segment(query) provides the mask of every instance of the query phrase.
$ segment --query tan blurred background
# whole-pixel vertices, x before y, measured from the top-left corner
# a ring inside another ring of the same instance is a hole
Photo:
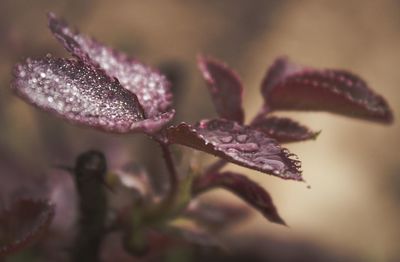
[[[147,165],[151,172],[159,172],[148,155],[153,155],[157,147],[143,140],[144,136],[132,137],[109,135],[70,125],[54,117],[38,111],[13,97],[9,90],[11,65],[28,56],[42,56],[49,52],[59,56],[68,56],[47,30],[45,13],[52,10],[85,32],[108,44],[125,51],[152,65],[165,68],[177,75],[177,121],[193,121],[202,118],[215,116],[209,97],[195,65],[195,56],[200,52],[210,54],[227,62],[239,72],[246,86],[244,101],[248,120],[263,103],[259,91],[259,84],[267,67],[276,56],[286,54],[294,61],[312,66],[348,69],[360,75],[379,93],[386,97],[397,119],[400,113],[400,0],[287,1],[191,0],[156,1],[116,1],[96,0],[44,1],[0,0],[0,158],[4,166],[11,162],[38,177],[54,163],[70,163],[75,155],[88,148],[99,147],[106,151],[112,165],[117,166],[133,156]],[[250,222],[234,230],[231,234],[235,237],[253,232],[262,233],[282,243],[305,241],[338,254],[349,254],[365,261],[400,261],[400,122],[396,120],[394,125],[388,126],[321,113],[289,113],[322,134],[316,141],[288,145],[289,149],[298,154],[303,162],[304,177],[312,188],[308,190],[305,184],[285,181],[233,166],[228,167],[244,172],[264,185],[272,195],[281,214],[289,224],[290,228],[270,224],[258,215]],[[218,192],[207,196],[210,200],[217,194],[228,197],[232,195]],[[140,149],[144,144],[151,148],[145,152]]]

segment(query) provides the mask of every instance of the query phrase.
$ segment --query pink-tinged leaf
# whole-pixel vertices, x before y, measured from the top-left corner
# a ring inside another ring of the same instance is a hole
[[[250,127],[242,126],[233,121],[218,119],[212,120],[204,120],[193,126],[183,123],[175,127],[171,127],[167,129],[167,135],[170,142],[187,146],[215,155],[233,163],[286,179],[298,180],[302,181],[300,166],[300,161],[290,158],[295,155],[289,153],[287,149],[281,148],[277,141],[265,135],[266,134]]]
[[[226,65],[221,62],[214,59],[200,56],[198,58],[198,66],[201,73],[209,88],[210,94],[217,112],[220,117],[240,123],[244,123],[244,112],[242,108],[242,98],[243,88],[239,77],[236,72],[235,72]]]
[[[151,133],[157,131],[173,117],[173,112],[168,112],[153,119],[145,119],[143,110],[136,96],[121,86],[118,81],[107,76],[103,71],[83,62],[70,59],[62,59],[48,57],[36,60],[29,59],[24,63],[16,66],[14,70],[14,79],[11,86],[21,98],[42,109],[53,113],[72,122],[112,132],[122,133],[131,132],[142,132]]]
[[[184,217],[191,219],[199,225],[208,229],[214,232],[224,230],[241,222],[248,218],[250,215],[250,209],[246,206],[242,204],[242,205],[233,204],[229,202],[214,201],[211,203],[207,203],[194,200],[189,205],[183,213]]]
[[[49,27],[54,35],[64,46],[72,54],[103,69],[109,76],[117,78],[123,87],[136,95],[144,109],[146,118],[153,118],[169,110],[173,99],[169,83],[164,75],[121,52],[112,49],[85,35],[81,34],[76,30],[70,28],[66,22],[56,17],[53,13],[49,13],[48,17],[49,21]]]
[[[259,185],[243,175],[231,172],[224,172],[222,173],[215,173],[202,176],[197,179],[193,185],[193,191],[195,194],[216,188],[223,188],[230,191],[238,196],[248,203],[260,212],[270,221],[276,223],[285,225],[284,220],[279,215],[276,208],[273,203],[272,199],[267,191]]]
[[[256,119],[251,125],[253,127],[263,132],[270,137],[275,139],[281,143],[285,143],[301,141],[312,139],[316,139],[320,132],[314,132],[310,130],[306,127],[291,119],[272,116],[268,117],[264,116],[264,117]]]
[[[389,123],[393,122],[393,115],[385,99],[371,90],[367,84],[359,77],[349,72],[342,70],[321,70],[306,68],[294,65],[283,59],[278,59],[273,65],[267,74],[262,84],[262,91],[266,103],[269,108],[273,110],[312,110],[325,111],[368,120]]]
[[[16,202],[8,209],[0,211],[0,257],[17,252],[29,245],[42,236],[48,227],[54,215],[54,206],[46,201],[20,200]]]

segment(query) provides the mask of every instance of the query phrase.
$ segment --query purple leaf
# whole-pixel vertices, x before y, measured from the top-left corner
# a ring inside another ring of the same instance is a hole
[[[251,125],[253,127],[263,132],[268,136],[275,139],[281,143],[285,143],[301,141],[312,139],[316,139],[320,132],[315,132],[311,131],[306,127],[291,119],[272,116],[268,117],[264,116],[255,120]]]
[[[233,121],[218,119],[213,120],[204,120],[194,126],[183,123],[176,127],[171,127],[167,129],[167,135],[170,142],[184,145],[215,155],[233,163],[286,179],[298,180],[302,181],[300,166],[300,161],[290,158],[295,155],[289,153],[287,149],[282,149],[278,143],[273,139],[268,137],[264,133],[250,127],[242,126]]]
[[[104,45],[85,35],[81,34],[76,30],[70,28],[66,22],[56,17],[53,13],[49,13],[48,17],[49,21],[49,27],[54,35],[64,46],[68,51],[77,57],[95,65],[104,70],[110,77],[114,77],[118,79],[122,86],[137,96],[140,103],[144,109],[146,118],[153,118],[169,110],[172,103],[172,94],[170,89],[170,85],[165,76],[145,65],[121,52],[112,49]]]
[[[31,244],[40,237],[41,237],[48,227],[54,215],[54,206],[46,201],[19,200],[8,209],[0,211],[0,257],[6,255],[17,252]]]
[[[216,188],[225,188],[241,198],[263,214],[269,221],[281,224],[286,225],[282,218],[279,215],[268,192],[259,185],[243,175],[231,172],[226,172],[222,173],[216,173],[204,175],[200,177],[195,181],[193,190],[195,194]]]
[[[343,70],[321,70],[306,68],[291,64],[285,58],[279,58],[272,66],[268,72],[262,84],[262,92],[266,103],[269,108],[273,110],[320,110],[368,120],[389,123],[393,122],[393,115],[387,103],[384,98],[372,91],[362,79],[353,74]]]
[[[235,72],[226,65],[219,61],[208,57],[198,56],[198,66],[201,73],[208,86],[216,110],[220,117],[240,123],[244,123],[244,113],[242,107],[242,98],[243,88],[239,77],[236,72]]]
[[[70,59],[62,59],[48,57],[35,60],[29,59],[24,63],[16,66],[14,72],[14,79],[11,86],[21,98],[40,108],[53,113],[72,122],[101,129],[107,131],[120,133],[133,132],[144,132],[151,133],[157,131],[173,117],[173,112],[168,112],[154,119],[145,119],[143,110],[136,96],[121,86],[118,81],[107,76],[103,71],[83,62]]]

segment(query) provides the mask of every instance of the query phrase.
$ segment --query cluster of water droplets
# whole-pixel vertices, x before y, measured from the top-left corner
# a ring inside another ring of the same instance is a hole
[[[149,67],[135,60],[128,57],[123,53],[112,49],[102,44],[87,36],[80,34],[76,31],[69,28],[67,24],[54,16],[50,18],[50,27],[58,39],[65,45],[67,49],[75,55],[90,62],[103,69],[109,76],[117,78],[123,87],[130,91],[138,97],[139,101],[144,109],[147,118],[152,118],[168,110],[172,102],[172,94],[170,91],[170,85],[165,76],[155,71]]]
[[[90,66],[78,61],[65,59],[52,58],[50,55],[45,58],[36,60],[29,59],[23,64],[17,65],[15,72],[15,79],[13,83],[13,87],[22,98],[43,109],[54,112],[63,117],[75,122],[92,126],[100,127],[109,131],[122,132],[126,132],[130,130],[132,125],[144,118],[143,110],[140,105],[135,96],[120,86],[118,82],[111,79],[100,70],[97,70]]]
[[[234,122],[225,120],[201,121],[195,129],[197,134],[204,140],[206,144],[212,144],[216,150],[228,156],[234,161],[246,166],[265,172],[273,174],[285,178],[300,179],[300,162],[289,158],[293,156],[280,147],[276,140],[267,137],[264,133],[248,127],[244,127]]]

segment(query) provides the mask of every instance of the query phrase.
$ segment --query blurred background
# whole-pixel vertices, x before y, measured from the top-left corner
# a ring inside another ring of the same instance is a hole
[[[313,0],[307,1],[173,0],[169,1],[43,0],[0,0],[0,169],[1,197],[6,201],[16,194],[27,193],[33,182],[39,185],[52,166],[59,164],[71,164],[77,154],[93,147],[105,151],[112,168],[133,160],[143,163],[155,179],[156,185],[162,186],[164,167],[154,156],[159,154],[157,146],[143,136],[117,136],[70,125],[53,116],[43,113],[24,103],[12,95],[9,87],[12,65],[30,56],[37,57],[51,53],[56,56],[69,56],[47,30],[46,12],[53,11],[84,32],[153,66],[158,67],[172,79],[175,92],[176,122],[192,122],[202,118],[214,117],[215,113],[205,86],[197,70],[195,58],[198,53],[210,54],[224,61],[237,70],[245,85],[244,105],[247,119],[251,118],[263,103],[258,87],[267,68],[278,55],[287,55],[295,62],[315,67],[340,68],[347,69],[363,77],[375,90],[386,98],[394,111],[395,124],[387,126],[325,113],[283,113],[295,118],[315,130],[323,130],[317,140],[287,145],[303,162],[304,177],[311,189],[306,184],[286,181],[231,165],[226,168],[244,173],[260,183],[270,192],[281,215],[289,223],[289,228],[271,224],[257,214],[222,237],[229,246],[258,251],[273,261],[316,261],[400,261],[400,123],[397,119],[400,113],[400,50],[400,0],[365,1],[361,0],[322,1]],[[218,196],[240,201],[228,193],[216,192],[203,196],[211,201]],[[204,162],[213,160],[199,153]]]

